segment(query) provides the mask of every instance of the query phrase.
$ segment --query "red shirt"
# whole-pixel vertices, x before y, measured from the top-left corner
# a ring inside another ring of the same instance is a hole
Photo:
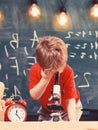
[[[63,71],[60,75],[60,86],[61,90],[63,93],[61,95],[61,104],[63,105],[64,109],[65,112],[66,110],[66,105],[65,100],[68,99],[75,98],[76,102],[80,99],[80,95],[76,87],[75,86],[74,77],[74,73],[71,67],[67,64]],[[29,78],[29,86],[28,84],[29,91],[31,89],[40,81],[41,77],[41,68],[38,63],[36,63],[32,65],[30,69]],[[52,93],[51,93],[53,86],[55,83],[55,76],[53,76],[47,87],[45,91],[41,97],[40,100],[40,104],[41,104],[43,108],[48,110],[47,106],[45,105],[52,103],[53,101],[48,99],[51,97]]]

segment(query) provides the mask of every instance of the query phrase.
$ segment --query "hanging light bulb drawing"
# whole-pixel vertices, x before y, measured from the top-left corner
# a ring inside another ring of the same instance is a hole
[[[71,22],[70,21],[70,17],[69,17],[65,8],[61,8],[62,9],[58,12],[60,13],[57,13],[54,17],[53,22],[55,27],[61,29],[65,29],[69,27]]]
[[[4,16],[2,12],[0,10],[0,23],[1,25],[4,21]]]
[[[32,1],[32,5],[30,7],[28,11],[30,17],[37,20],[38,19],[41,17],[41,10],[39,6],[37,5],[37,1]]]
[[[59,13],[57,17],[57,20],[60,25],[63,26],[66,24],[67,24],[67,23],[69,20],[69,18],[67,14],[65,14],[67,13],[63,11]]]
[[[92,4],[93,5],[90,10],[90,13],[91,17],[96,18],[98,18],[98,0],[94,0]]]

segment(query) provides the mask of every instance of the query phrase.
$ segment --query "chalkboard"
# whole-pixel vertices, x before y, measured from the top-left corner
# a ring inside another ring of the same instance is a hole
[[[37,21],[31,20],[28,16],[27,11],[30,5],[30,0],[10,0],[8,1],[4,0],[0,0],[0,10],[4,16],[4,20],[1,24],[0,20],[0,81],[4,82],[6,87],[4,95],[5,98],[14,97],[18,96],[27,101],[27,110],[29,115],[34,115],[40,106],[39,102],[31,99],[27,86],[28,86],[28,77],[30,66],[36,61],[35,56],[35,48],[37,44],[38,38],[42,36],[49,35],[56,36],[64,40],[68,47],[68,53],[69,57],[68,60],[68,64],[74,69],[75,73],[74,79],[75,77],[76,86],[79,90],[81,95],[81,99],[83,104],[83,107],[89,109],[98,109],[98,70],[97,72],[98,66],[98,21],[90,18],[88,13],[91,5],[91,0],[79,0],[77,1],[69,0],[65,2],[65,0],[59,1],[61,0],[39,0],[38,3],[42,11],[42,17]],[[60,30],[53,27],[52,22],[53,15],[58,12],[62,4],[62,3],[66,3],[67,14],[71,17],[71,25],[68,29]]]
[[[37,101],[32,100],[29,94],[28,89],[28,75],[30,67],[36,61],[35,56],[35,48],[37,44],[38,38],[45,35],[50,35],[57,36],[63,39],[68,46],[68,53],[69,57],[68,60],[68,64],[74,69],[75,73],[75,77],[76,86],[79,90],[81,95],[81,98],[84,108],[93,109],[98,109],[98,101],[97,103],[98,95],[98,91],[97,93],[98,85],[98,74],[97,70],[98,66],[98,31],[86,31],[76,32],[70,31],[66,32],[54,31],[45,31],[47,32],[38,31],[34,30],[33,34],[28,36],[22,35],[22,36],[17,33],[12,33],[9,37],[4,40],[1,39],[0,44],[0,81],[4,81],[6,88],[5,92],[4,97],[14,97],[18,95],[19,96],[25,100],[28,104],[27,108],[28,114],[35,114],[38,109],[40,106],[39,102]]]

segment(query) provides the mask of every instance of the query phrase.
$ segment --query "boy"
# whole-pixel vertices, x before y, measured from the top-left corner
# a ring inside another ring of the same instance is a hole
[[[33,64],[30,69],[29,78],[29,84],[28,86],[31,97],[35,100],[39,100],[41,105],[41,106],[38,112],[39,117],[38,120],[41,121],[46,120],[50,120],[52,119],[51,115],[52,111],[47,108],[47,104],[54,103],[50,100],[51,94],[51,90],[52,90],[55,83],[55,75],[58,71],[59,74],[60,80],[60,87],[62,91],[63,89],[63,93],[61,93],[61,104],[63,107],[65,109],[60,111],[62,120],[72,121],[79,120],[81,116],[82,112],[81,111],[82,105],[80,101],[80,96],[78,91],[75,86],[74,77],[74,73],[71,67],[67,64],[68,56],[67,47],[63,40],[60,39],[60,38],[52,36],[45,36],[41,38],[40,38],[36,48],[36,57],[37,63]]]

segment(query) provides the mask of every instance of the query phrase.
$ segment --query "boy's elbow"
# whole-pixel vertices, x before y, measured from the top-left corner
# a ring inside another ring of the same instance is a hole
[[[30,92],[30,96],[35,100],[39,100],[39,97],[35,94],[37,93],[34,93],[31,89]]]

